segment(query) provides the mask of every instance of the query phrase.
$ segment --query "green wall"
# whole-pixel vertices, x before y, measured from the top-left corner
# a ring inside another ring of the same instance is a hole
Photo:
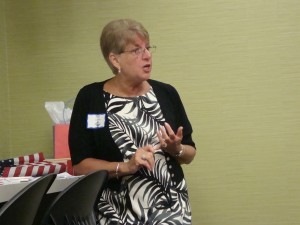
[[[9,140],[9,129],[10,125],[9,120],[10,122],[9,115],[10,106],[9,99],[9,82],[7,70],[7,48],[6,31],[5,8],[5,2],[0,0],[0,122],[1,126],[0,131],[0,156],[8,156],[12,153],[10,149]]]
[[[152,78],[173,84],[179,90],[194,128],[194,138],[197,143],[198,154],[193,163],[184,167],[189,187],[195,225],[300,225],[300,137],[300,4],[300,0],[254,0],[250,1],[236,0],[164,0],[142,1],[138,0],[84,1],[57,0],[43,1],[0,0],[0,125],[0,157],[4,158],[42,151],[48,157],[52,157],[52,122],[44,107],[45,101],[65,101],[76,96],[78,89],[88,83],[105,79],[111,75],[100,54],[98,40],[101,29],[108,21],[118,18],[133,18],[142,22],[150,32],[152,43],[158,46],[154,59]]]

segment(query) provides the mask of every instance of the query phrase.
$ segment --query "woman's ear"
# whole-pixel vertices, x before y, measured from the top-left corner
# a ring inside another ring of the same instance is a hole
[[[118,55],[114,54],[115,53],[110,53],[109,55],[109,59],[112,65],[119,70],[120,68],[119,59]]]

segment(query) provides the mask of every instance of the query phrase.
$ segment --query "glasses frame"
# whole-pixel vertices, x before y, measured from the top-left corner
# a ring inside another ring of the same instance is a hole
[[[120,52],[119,54],[128,53],[135,54],[137,56],[143,55],[144,54],[146,50],[151,54],[155,52],[156,50],[156,46],[154,45],[150,45],[152,46],[143,47],[145,48],[138,47],[134,49]]]

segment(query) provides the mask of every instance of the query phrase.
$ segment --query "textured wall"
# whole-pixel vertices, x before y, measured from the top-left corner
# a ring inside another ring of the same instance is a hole
[[[9,100],[9,89],[8,76],[7,65],[6,34],[6,29],[5,6],[5,1],[0,0],[0,122],[1,126],[0,131],[0,159],[2,155],[3,157],[11,155],[11,150],[9,144],[9,134],[10,130],[9,121],[10,121],[9,116],[9,111],[10,107]]]
[[[1,0],[0,10],[5,12],[5,17],[1,14],[0,20],[1,30],[0,78],[1,96],[1,124],[10,124],[9,129],[5,126],[0,127],[1,140],[6,144],[0,144],[1,156],[14,156],[39,151],[43,151],[47,156],[52,157],[52,123],[44,107],[44,101],[67,100],[75,96],[79,88],[88,83],[105,79],[110,77],[110,72],[100,56],[98,42],[101,27],[111,19],[127,17],[135,18],[143,23],[150,32],[152,43],[159,46],[154,56],[154,66],[152,77],[172,84],[179,90],[194,128],[194,138],[197,143],[198,155],[192,164],[184,167],[188,182],[195,225],[295,225],[300,223],[300,174],[300,138],[300,87],[300,0],[241,1],[236,0],[142,1],[135,0],[129,1],[114,0],[110,1],[33,1]],[[10,105],[11,117],[3,116],[3,106]],[[7,55],[2,52],[3,42],[7,51]],[[6,142],[7,138],[11,140],[10,147]]]

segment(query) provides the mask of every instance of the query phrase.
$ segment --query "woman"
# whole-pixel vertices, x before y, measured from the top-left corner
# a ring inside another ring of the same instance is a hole
[[[75,175],[85,174],[95,170],[108,170],[110,178],[106,187],[103,192],[98,204],[98,213],[99,224],[191,224],[191,213],[186,184],[180,164],[189,164],[193,159],[196,153],[195,145],[192,139],[192,129],[177,91],[170,85],[150,79],[152,64],[152,52],[156,48],[150,44],[148,32],[140,23],[129,19],[112,21],[103,28],[100,40],[102,53],[114,75],[111,79],[85,86],[78,93],[73,109],[69,134],[69,143]]]

